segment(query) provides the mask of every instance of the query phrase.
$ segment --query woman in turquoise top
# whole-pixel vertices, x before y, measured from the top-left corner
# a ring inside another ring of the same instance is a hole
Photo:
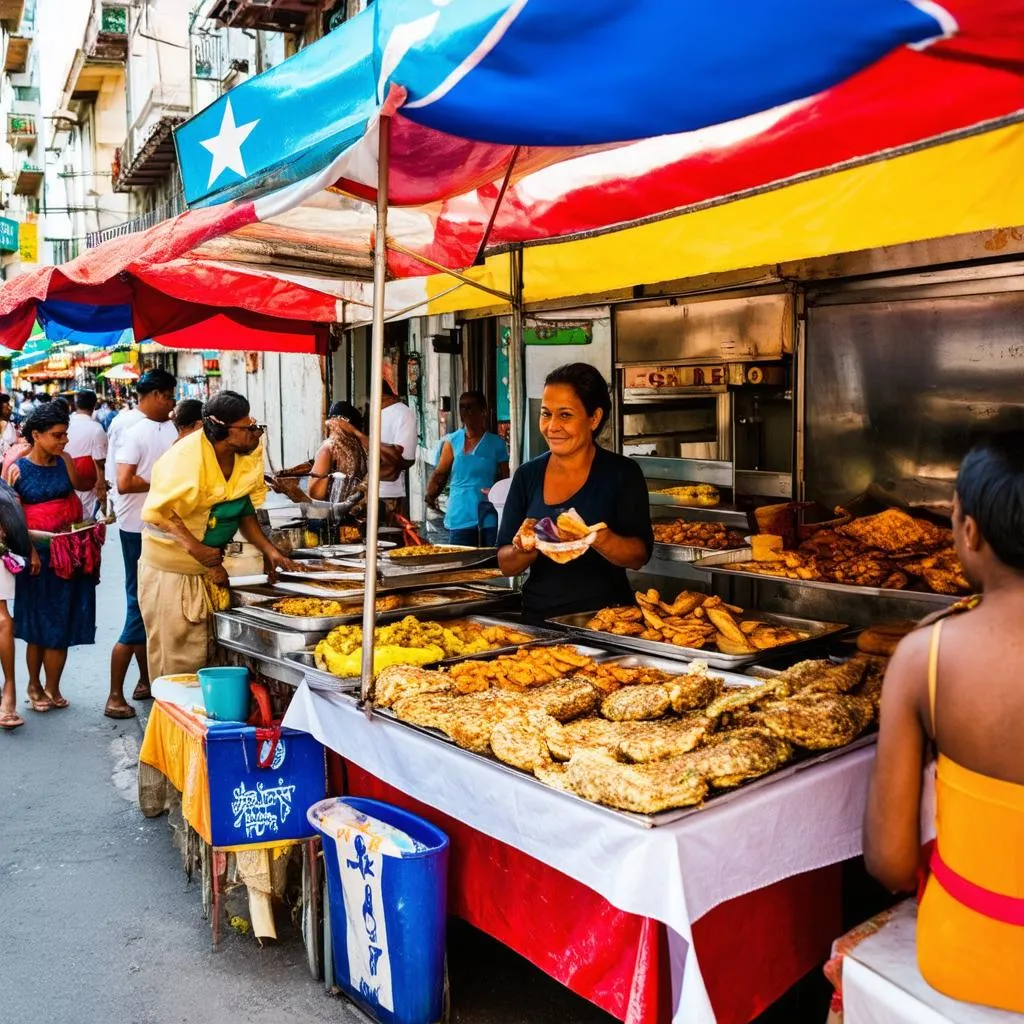
[[[447,483],[450,490],[445,520],[452,544],[494,546],[498,527],[481,527],[480,506],[494,482],[509,476],[508,454],[504,441],[497,435],[486,431],[487,403],[483,393],[469,390],[459,398],[459,412],[463,428],[443,438],[439,462],[427,486],[426,503],[438,511],[437,500]]]

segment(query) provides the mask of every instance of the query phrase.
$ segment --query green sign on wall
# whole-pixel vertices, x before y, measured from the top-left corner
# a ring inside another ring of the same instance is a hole
[[[16,252],[19,248],[19,223],[8,218],[0,217],[0,251],[5,252]]]

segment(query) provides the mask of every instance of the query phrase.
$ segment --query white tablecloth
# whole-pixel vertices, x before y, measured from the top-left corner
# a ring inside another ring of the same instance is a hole
[[[717,905],[791,876],[857,856],[861,851],[861,825],[874,746],[861,749],[665,826],[650,829],[513,774],[494,764],[394,722],[368,717],[349,698],[312,690],[304,683],[297,691],[283,724],[305,732],[398,790],[548,864],[599,893],[620,910],[660,921],[669,928],[676,1022],[714,1024],[715,1020],[695,956],[691,956],[691,924]]]
[[[879,931],[856,946],[843,960],[843,998],[844,1024],[1024,1024],[1024,1015],[986,1008],[950,999],[929,986],[918,969],[916,959],[916,901],[909,900],[898,907],[892,919]]]

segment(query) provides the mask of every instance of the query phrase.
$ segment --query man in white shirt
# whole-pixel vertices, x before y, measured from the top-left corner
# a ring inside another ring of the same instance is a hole
[[[94,391],[82,390],[75,395],[75,412],[71,415],[68,430],[68,442],[65,451],[72,459],[80,478],[94,482],[89,490],[76,492],[82,503],[84,519],[93,520],[98,505],[102,506],[106,502],[107,492],[104,468],[108,450],[108,438],[101,425],[92,418],[98,400]]]
[[[176,378],[162,370],[149,370],[140,378],[137,387],[139,397],[137,413],[115,436],[113,428],[129,413],[121,413],[111,425],[111,453],[117,484],[115,507],[124,562],[127,612],[123,630],[112,651],[110,692],[103,712],[108,718],[123,719],[134,717],[136,712],[124,698],[124,684],[132,659],[138,662],[140,677],[132,698],[140,701],[150,697],[150,683],[146,650],[146,633],[138,601],[138,565],[142,548],[142,513],[154,464],[173,445],[178,432],[169,418],[175,406]]]
[[[386,379],[383,384],[381,427],[381,442],[382,450],[380,496],[385,502],[390,512],[406,512],[406,470],[414,465],[418,442],[418,424],[414,411],[398,399],[392,385]],[[396,458],[389,462],[385,447],[390,447]]]

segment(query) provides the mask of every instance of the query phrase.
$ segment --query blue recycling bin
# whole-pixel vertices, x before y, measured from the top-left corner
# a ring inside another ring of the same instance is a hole
[[[447,867],[449,838],[426,820],[386,803],[357,797],[342,797],[321,801],[308,810],[309,823],[321,834],[331,919],[332,951],[336,984],[356,1003],[381,1024],[433,1024],[441,1020],[444,1011]]]

